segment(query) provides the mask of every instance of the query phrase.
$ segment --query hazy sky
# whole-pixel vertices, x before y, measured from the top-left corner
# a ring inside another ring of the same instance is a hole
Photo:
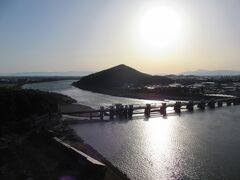
[[[189,70],[202,69],[225,69],[240,70],[240,0],[158,0],[160,1],[142,0],[37,0],[0,0],[0,73],[10,72],[59,71],[68,71],[85,70],[96,71],[116,65],[121,64],[126,64],[145,72],[152,73],[175,73]],[[174,14],[172,18],[168,16],[168,12],[151,19],[151,15],[146,19],[147,13],[152,11],[154,7],[168,7],[170,14]],[[162,42],[170,40],[176,33],[180,34],[178,41],[174,41],[171,45],[161,44],[153,47],[152,39]],[[165,35],[166,31],[154,34],[156,30],[162,29],[161,26],[168,27],[171,34]],[[158,20],[161,21],[164,15],[163,23],[155,27]],[[147,26],[153,29],[143,29]],[[146,42],[151,40],[150,45]],[[145,35],[144,32],[151,33]],[[177,24],[177,28],[173,27]]]

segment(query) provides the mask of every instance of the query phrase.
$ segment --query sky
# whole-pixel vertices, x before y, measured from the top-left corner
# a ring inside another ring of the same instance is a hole
[[[120,64],[125,64],[144,72],[153,74],[168,73],[176,73],[200,69],[217,70],[221,69],[240,70],[240,0],[130,0],[0,0],[0,73],[58,71],[96,71]]]

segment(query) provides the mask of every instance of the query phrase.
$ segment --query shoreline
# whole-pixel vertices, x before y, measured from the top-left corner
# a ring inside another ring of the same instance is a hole
[[[196,100],[200,100],[205,99],[203,100],[208,100],[212,98],[218,98],[214,96],[207,96],[203,94],[189,95],[185,95],[179,96],[173,95],[159,94],[155,92],[138,92],[140,91],[135,92],[125,89],[120,90],[110,89],[100,89],[94,90],[96,89],[91,89],[79,87],[77,86],[74,83],[71,85],[82,90],[89,91],[95,93],[119,97],[129,98],[145,100],[155,100],[159,101],[170,100],[178,100],[183,101]]]
[[[80,136],[76,135],[79,139],[79,140],[74,141],[76,140],[65,141],[75,148],[85,153],[95,159],[101,162],[107,166],[107,169],[104,180],[130,180],[125,173],[123,173],[120,169],[115,166],[101,154],[90,145],[81,138]]]
[[[64,121],[63,122],[70,130],[71,128],[71,135],[70,133],[71,138],[70,139],[68,138],[65,140],[64,141],[75,148],[85,153],[95,159],[103,163],[107,166],[107,169],[104,180],[129,180],[129,179],[126,174],[119,169],[115,166],[108,160],[90,145],[79,136],[77,134],[69,125],[68,122]],[[61,108],[62,112],[69,112],[77,110],[75,109],[88,110],[94,110],[91,107],[79,104],[69,104],[62,107]]]
[[[63,141],[81,151],[85,152],[86,154],[95,158],[106,165],[107,169],[104,180],[129,180],[129,178],[121,171],[105,158],[102,155],[86,142],[72,130],[68,124],[61,120],[59,112],[59,107],[64,106],[65,112],[73,111],[77,109],[87,110],[92,109],[91,107],[79,104],[76,104],[76,100],[66,95],[60,93],[50,92],[46,92],[38,90],[26,89],[18,88],[13,90],[14,92],[29,93],[37,93],[40,97],[44,96],[51,97],[56,104],[55,110],[57,114],[56,124],[51,126],[50,130],[54,132],[53,136],[55,136],[59,138]],[[51,136],[46,136],[47,132],[41,135],[37,135],[37,141],[34,136],[29,136],[30,132],[31,133],[39,134],[33,130],[23,135],[24,143],[21,148],[24,152],[26,151],[27,153],[22,155],[20,160],[14,157],[14,161],[23,161],[24,166],[24,170],[18,168],[14,169],[10,168],[9,172],[16,170],[17,171],[23,171],[24,175],[26,170],[31,174],[29,176],[37,177],[41,175],[42,176],[47,176],[48,173],[55,169],[54,173],[62,173],[54,165],[59,163],[60,167],[61,164],[69,161],[60,161],[63,159],[52,158],[47,155],[49,154],[45,152],[45,150],[49,151],[54,148],[59,149],[54,144],[50,148],[46,142],[51,141]],[[8,154],[10,157],[16,153],[21,155],[22,151],[18,151],[18,149],[13,149],[14,154]],[[49,158],[50,158],[53,163],[42,167],[42,163],[48,162]],[[68,157],[68,153],[62,153],[60,157]],[[34,147],[36,145],[40,147],[44,147],[43,149]],[[38,171],[44,171],[43,175]],[[4,92],[9,90],[4,88]],[[46,117],[48,118],[48,113]],[[37,157],[42,157],[40,159]],[[28,173],[25,175],[28,176]],[[1,172],[0,175],[1,178]]]

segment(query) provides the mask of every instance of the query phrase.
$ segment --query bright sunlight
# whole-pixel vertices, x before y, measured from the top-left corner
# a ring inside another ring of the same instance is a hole
[[[142,17],[140,17],[138,31],[139,39],[141,48],[143,48],[145,53],[149,53],[153,55],[163,55],[168,54],[172,52],[181,45],[181,43],[184,39],[184,28],[183,18],[181,14],[174,9],[168,7],[164,7],[160,6],[158,7],[154,7],[150,8],[144,12]]]

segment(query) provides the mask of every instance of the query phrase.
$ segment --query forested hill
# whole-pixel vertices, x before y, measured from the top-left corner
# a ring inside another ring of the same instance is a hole
[[[140,86],[158,84],[168,84],[172,82],[170,78],[162,76],[154,76],[140,72],[128,66],[122,64],[117,66],[86,76],[82,78],[78,81],[73,84],[73,85],[82,89],[90,90],[103,89],[121,88],[126,86],[127,85]]]

